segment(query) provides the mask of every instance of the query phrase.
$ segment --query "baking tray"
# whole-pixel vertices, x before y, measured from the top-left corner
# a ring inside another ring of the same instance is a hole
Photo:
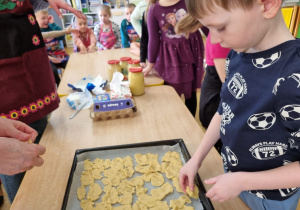
[[[172,140],[168,140],[156,141],[140,143],[132,144],[120,145],[104,147],[99,147],[84,149],[80,149],[75,151],[75,153],[72,166],[65,193],[61,210],[65,210],[67,206],[71,187],[75,170],[76,170],[78,159],[78,155],[89,152],[94,151],[116,150],[123,149],[128,149],[145,147],[160,146],[173,146],[177,144],[179,145],[182,155],[186,163],[191,157],[187,149],[183,140],[181,139],[174,139]],[[210,200],[210,199],[205,196],[206,192],[206,191],[198,173],[197,172],[195,179],[195,184],[198,186],[199,190],[199,196],[200,202],[205,210],[212,210],[214,209]]]

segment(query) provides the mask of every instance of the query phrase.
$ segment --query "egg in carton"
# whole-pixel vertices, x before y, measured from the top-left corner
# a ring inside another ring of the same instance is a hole
[[[136,112],[137,110],[136,105],[134,100],[130,98],[126,98],[128,99],[113,100],[105,101],[95,101],[95,103],[91,105],[90,110],[90,116],[94,121],[103,120],[114,119],[118,118],[133,117],[135,111]]]

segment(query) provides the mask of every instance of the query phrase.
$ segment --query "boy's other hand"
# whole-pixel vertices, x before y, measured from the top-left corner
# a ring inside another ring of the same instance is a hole
[[[54,17],[51,15],[48,16],[49,23],[53,24],[54,22]]]
[[[62,19],[62,14],[59,9],[64,9],[72,13],[79,18],[86,19],[86,15],[85,17],[80,10],[77,10],[71,6],[64,0],[48,0],[48,1],[51,6],[55,11],[60,18]]]
[[[220,202],[223,202],[231,199],[236,197],[243,191],[242,187],[242,183],[239,181],[241,177],[240,173],[238,172],[232,172],[234,173],[229,173],[220,175],[216,177],[214,177],[204,181],[206,183],[204,184],[213,185],[210,190],[206,193],[206,196],[212,200]]]

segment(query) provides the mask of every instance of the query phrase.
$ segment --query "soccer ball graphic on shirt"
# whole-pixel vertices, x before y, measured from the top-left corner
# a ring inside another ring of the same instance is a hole
[[[248,191],[248,192],[260,198],[265,199],[266,199],[266,197],[262,192],[255,190],[252,190]]]
[[[232,152],[228,146],[225,147],[225,149],[227,154],[228,162],[231,164],[229,165],[236,166],[238,165],[238,159],[236,155]]]
[[[268,58],[261,58],[253,59],[252,62],[255,67],[260,68],[266,68],[273,64],[280,59],[281,55],[281,52],[278,52],[273,54]]]
[[[300,120],[300,106],[299,104],[296,104],[292,105],[287,105],[281,108],[280,111],[279,110],[281,116],[283,120],[288,121],[296,120]]]
[[[247,122],[250,127],[255,130],[266,130],[272,127],[272,126],[275,122],[276,121],[276,117],[275,113],[270,112],[266,112],[264,113],[260,113],[254,114],[249,117]]]

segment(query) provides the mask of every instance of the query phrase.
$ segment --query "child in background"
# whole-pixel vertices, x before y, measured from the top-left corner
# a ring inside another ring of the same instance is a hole
[[[185,193],[187,185],[192,191],[194,187],[194,178],[205,157],[220,137],[223,143],[221,156],[223,160],[225,172],[230,172],[205,180],[205,184],[213,185],[205,195],[214,201],[224,202],[238,196],[252,209],[296,209],[300,195],[300,168],[299,164],[300,158],[300,124],[299,109],[300,105],[299,76],[300,56],[299,52],[300,46],[300,41],[292,36],[285,24],[281,11],[282,0],[248,1],[233,0],[229,1],[221,0],[188,0],[187,6],[190,16],[209,28],[212,43],[219,43],[223,47],[232,48],[227,58],[225,67],[226,77],[225,82],[222,88],[220,105],[194,155],[180,171],[180,184]]]
[[[149,9],[147,17],[148,30],[149,34],[148,55],[148,66],[143,71],[146,76],[152,70],[155,64],[155,69],[164,80],[166,84],[174,87],[179,95],[184,94],[185,100],[185,104],[193,116],[195,116],[197,104],[196,90],[201,86],[203,71],[203,55],[204,47],[201,34],[197,31],[191,34],[187,40],[182,34],[175,34],[174,27],[177,22],[175,13],[181,9],[186,10],[185,1],[183,0],[162,0],[149,3]]]
[[[75,27],[76,27],[78,31],[74,33],[73,32],[74,48],[74,52],[78,52],[82,54],[95,52],[96,44],[97,43],[93,30],[94,29],[88,28],[87,24],[87,20],[85,19],[74,17],[75,19]]]
[[[64,68],[66,67],[69,56],[65,51],[63,47],[60,45],[59,41],[64,39],[64,35],[59,37],[53,38],[48,38],[44,39],[45,45],[47,49],[48,55],[53,73],[55,78],[56,85],[58,86],[60,82],[60,78],[57,69],[60,68]],[[36,18],[41,30],[41,32],[46,32],[62,30],[59,26],[54,23],[54,19],[52,15],[49,15],[48,10],[41,10],[36,13]]]
[[[131,23],[136,31],[140,38],[142,37],[142,30],[141,21],[145,11],[146,11],[147,7],[147,2],[146,0],[142,0],[142,1],[138,3],[131,15],[130,20],[131,18]]]
[[[206,64],[207,64],[206,68],[206,72],[201,87],[200,101],[199,110],[199,118],[202,125],[206,130],[209,125],[211,120],[215,114],[218,108],[220,101],[220,95],[222,84],[225,80],[225,64],[226,58],[230,50],[230,49],[226,48],[222,48],[219,43],[213,45],[210,40],[210,33],[206,39],[205,52]],[[215,147],[220,154],[221,152],[222,144],[221,140],[218,140]]]
[[[140,46],[140,39],[138,35],[133,27],[131,23],[131,19],[130,18],[135,6],[135,5],[131,3],[127,5],[126,4],[125,11],[126,19],[123,20],[121,24],[121,32],[122,44],[123,48],[129,48],[132,44],[132,48],[139,48]]]
[[[110,7],[106,5],[102,4],[99,10],[99,16],[101,23],[96,25],[95,24],[95,29],[94,33],[97,41],[97,46],[99,50],[113,49],[120,48],[121,46],[121,38],[119,26],[115,23],[111,21],[110,22],[111,12]]]

